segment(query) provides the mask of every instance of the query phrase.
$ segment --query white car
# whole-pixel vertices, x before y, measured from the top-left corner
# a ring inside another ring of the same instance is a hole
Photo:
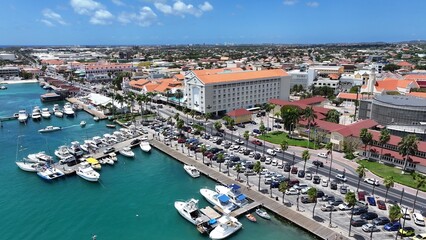
[[[318,153],[317,155],[318,157],[327,158],[328,156],[328,154],[326,153]]]
[[[272,161],[272,166],[277,166],[278,165],[278,161],[275,159],[273,160]]]
[[[377,232],[381,230],[376,226],[376,225],[369,223],[362,225],[362,230],[365,232]]]
[[[279,148],[277,147],[273,149],[276,153],[280,153],[283,151]]]
[[[300,190],[300,193],[303,194],[307,194],[308,190],[312,187],[307,186],[309,187],[305,187]]]
[[[347,178],[342,174],[337,174],[335,177],[335,178],[344,182],[348,181],[347,180]]]
[[[272,159],[273,158],[267,157],[265,161],[265,164],[269,164],[268,165],[272,163]]]
[[[285,192],[286,195],[298,195],[299,193],[299,191],[293,188],[289,188],[291,189],[287,189]]]
[[[276,155],[276,152],[272,149],[267,149],[267,151],[266,151],[269,155],[274,156]]]
[[[425,226],[425,222],[423,216],[419,213],[413,213],[413,219],[415,224],[421,226]]]
[[[373,178],[365,178],[364,181],[365,182],[372,185],[378,186],[380,185],[378,180],[377,180]]]
[[[343,203],[338,205],[338,209],[341,211],[346,211],[351,210],[351,207],[347,204]]]
[[[327,187],[328,185],[328,180],[326,179],[322,179],[321,182],[321,184],[323,187]]]

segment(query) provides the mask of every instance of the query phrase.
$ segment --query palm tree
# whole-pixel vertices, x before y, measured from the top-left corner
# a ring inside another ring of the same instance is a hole
[[[313,213],[312,211],[312,216],[314,219],[314,214],[317,203],[317,189],[313,187],[312,187],[307,191],[308,197],[309,199],[314,202]]]
[[[239,162],[235,167],[235,171],[237,172],[237,181],[239,181],[239,176],[241,169],[242,171],[242,166]]]
[[[310,154],[308,150],[304,150],[302,153],[302,160],[304,161],[304,165],[303,170],[305,171],[307,161],[310,159]]]
[[[330,182],[331,176],[332,163],[333,159],[333,154],[332,156],[333,150],[333,143],[330,142],[326,144],[326,148],[328,151],[327,153],[330,157],[330,164],[328,176],[328,182]]]
[[[171,93],[171,89],[170,88],[166,88],[164,92],[165,92],[166,96],[166,101],[168,105],[169,102],[169,97]]]
[[[405,172],[407,165],[408,160],[410,155],[414,155],[418,148],[418,140],[417,136],[413,134],[409,134],[409,135],[404,136],[402,140],[398,143],[398,150],[400,154],[404,157],[404,161],[403,172]]]
[[[205,123],[206,128],[207,126],[207,121],[212,117],[212,113],[205,113],[204,115]],[[210,128],[212,131],[211,125]]]
[[[222,127],[222,123],[220,121],[216,121],[215,123],[214,121],[214,127],[217,132],[219,132],[220,131]]]
[[[311,132],[311,123],[314,122],[317,117],[313,109],[313,107],[307,107],[304,111],[303,117],[307,120],[308,128],[309,132],[308,133],[308,149],[309,147]]]
[[[285,202],[284,197],[285,199],[285,193],[288,188],[288,182],[284,181],[280,183],[279,186],[279,191],[282,192],[283,195],[282,200],[283,205]]]
[[[204,160],[205,155],[204,155],[207,150],[206,146],[203,144],[202,144],[200,148],[200,152],[202,153],[202,159],[203,165],[205,163]]]
[[[369,154],[367,154],[367,150],[366,150],[368,145],[372,142],[372,135],[369,131],[368,133],[368,129],[364,128],[360,130],[360,138],[363,144],[364,144],[364,149],[365,155],[369,160]]]
[[[393,223],[400,220],[402,218],[403,214],[401,212],[401,207],[399,205],[395,204],[389,208],[389,216],[388,216],[391,223]],[[396,240],[398,236],[398,232],[395,237]],[[398,230],[399,232],[399,229]]]
[[[233,131],[235,123],[235,120],[233,119],[232,118],[229,122],[228,126],[231,130],[231,140],[232,142],[233,135]]]
[[[176,113],[173,117],[177,122],[180,118],[180,117],[179,113]]]
[[[136,97],[136,101],[137,101],[140,107],[141,115],[143,114],[143,110],[142,103],[143,101],[144,103],[145,99],[146,96],[142,94],[138,94]]]
[[[263,155],[265,155],[265,150],[266,146],[265,141],[266,137],[264,135],[266,132],[266,128],[263,122],[264,121],[261,121],[259,129],[260,132],[263,137]]]
[[[332,109],[328,111],[326,115],[326,119],[327,121],[335,123],[339,123],[340,121],[340,112],[336,111],[338,110]]]
[[[393,176],[388,176],[384,178],[383,185],[384,185],[386,189],[385,198],[385,202],[386,202],[389,189],[392,187],[394,187],[394,180]]]
[[[414,173],[413,176],[414,179],[416,184],[416,193],[413,205],[413,211],[415,210],[417,198],[419,190],[420,189],[424,187],[425,187],[426,183],[426,176],[422,175],[418,173]]]
[[[365,177],[366,175],[366,170],[365,166],[361,164],[361,165],[358,166],[356,170],[356,174],[357,173],[359,178],[358,181],[357,188],[357,192],[358,192],[361,179]]]
[[[195,110],[191,110],[189,113],[189,115],[190,115],[193,120],[195,115],[196,115],[196,111]]]
[[[289,146],[288,142],[285,140],[284,140],[280,143],[280,147],[282,152],[283,157],[282,155],[282,166],[284,170],[284,165],[285,151],[287,151]]]
[[[349,226],[349,235],[347,236],[350,236],[351,232],[351,227],[352,227],[351,223],[353,219],[353,214],[356,201],[355,193],[353,192],[348,192],[345,196],[345,203],[346,201],[348,205],[352,206],[351,212],[351,216]]]
[[[183,110],[184,114],[186,114],[187,121],[188,123],[189,119],[188,115],[190,111],[188,108],[184,108]]]
[[[219,172],[221,172],[221,165],[224,159],[224,154],[223,153],[219,153],[217,156],[217,161],[219,164]]]
[[[179,131],[180,136],[182,134],[181,131],[184,125],[184,121],[182,119],[178,119],[176,125],[176,127]]]
[[[259,181],[258,182],[258,191],[260,191],[260,187],[261,175],[262,168],[263,168],[260,161],[258,161],[254,164],[253,169],[253,171],[257,174],[258,174]]]
[[[381,145],[381,149],[379,161],[381,162],[382,158],[384,145],[388,143],[390,140],[390,131],[388,129],[384,129],[380,131],[379,144]]]
[[[276,107],[275,106],[274,104],[270,104],[268,103],[264,105],[264,109],[266,113],[267,121],[267,125],[269,128],[269,114],[271,111],[272,110]]]
[[[243,137],[246,141],[246,150],[248,148],[248,144],[249,138],[250,134],[249,136],[249,131],[245,131],[243,135]]]

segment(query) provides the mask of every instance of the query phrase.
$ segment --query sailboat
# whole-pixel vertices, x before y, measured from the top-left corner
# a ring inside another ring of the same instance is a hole
[[[18,136],[16,150],[16,163],[19,168],[24,171],[31,172],[37,172],[37,169],[43,166],[45,164],[43,163],[38,163],[30,162],[26,161],[26,157],[25,159],[24,157],[22,161],[17,161],[19,153],[19,140],[21,136]]]

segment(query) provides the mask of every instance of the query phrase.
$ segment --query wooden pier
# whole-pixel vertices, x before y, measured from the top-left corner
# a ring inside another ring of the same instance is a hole
[[[67,101],[73,104],[76,104],[83,107],[83,110],[90,114],[91,115],[97,117],[101,120],[107,119],[107,115],[106,117],[103,113],[93,109],[91,109],[84,103],[75,98],[66,98]]]
[[[275,199],[254,190],[252,190],[248,187],[242,187],[241,192],[254,202],[244,207],[240,211],[236,210],[231,215],[237,216],[252,210],[260,205],[279,216],[292,222],[296,225],[308,231],[322,239],[337,239],[337,235],[341,240],[350,239],[345,236],[341,235],[311,218],[291,209]],[[202,159],[200,158],[196,160],[187,156],[187,155],[156,140],[152,140],[150,145],[167,154],[182,163],[195,166],[201,173],[218,182],[224,185],[237,184],[241,184],[225,174],[226,173],[221,173],[214,169],[202,163]]]

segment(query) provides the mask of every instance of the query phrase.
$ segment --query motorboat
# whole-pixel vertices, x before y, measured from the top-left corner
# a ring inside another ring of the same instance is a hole
[[[26,111],[27,110],[20,110],[18,114],[18,121],[22,123],[25,123],[28,119],[28,115]]]
[[[54,154],[61,160],[67,160],[68,162],[76,160],[74,156],[69,152],[68,147],[64,145],[65,146],[61,146],[56,150],[55,150]]]
[[[119,142],[118,141],[116,137],[110,134],[104,134],[103,136],[106,141],[110,144],[114,144]]]
[[[34,163],[22,161],[19,161],[15,163],[17,164],[17,165],[21,170],[29,172],[37,172],[37,170],[44,164],[42,163]]]
[[[106,127],[109,128],[116,128],[116,125],[114,124],[106,124]]]
[[[84,140],[84,142],[88,147],[89,148],[93,150],[97,150],[99,148],[96,143],[92,140]]]
[[[123,133],[119,131],[114,131],[113,134],[118,140],[124,140],[128,139],[123,135]]]
[[[53,112],[60,111],[60,108],[58,104],[54,104],[52,110]]]
[[[27,162],[40,163],[40,162],[51,163],[53,162],[53,158],[45,153],[44,151],[36,153],[32,154],[29,154],[26,159]]]
[[[6,90],[7,88],[7,86],[1,85],[0,88],[0,90]]]
[[[253,214],[249,213],[244,216],[250,221],[253,222],[257,222],[257,220]]]
[[[77,159],[76,158],[74,155],[68,154],[70,155],[67,155],[62,158],[58,161],[62,164],[67,164],[72,162],[76,162]]]
[[[94,158],[89,157],[91,158],[87,158],[86,161],[93,169],[100,170],[102,168],[100,163],[101,162]]]
[[[130,147],[123,147],[120,151],[119,149],[119,153],[123,155],[123,156],[130,157],[134,157],[135,155],[133,151],[132,151]]]
[[[245,195],[241,193],[240,189],[242,188],[238,185],[236,184],[232,184],[228,186],[218,185],[216,185],[215,188],[216,192],[220,194],[224,194],[228,196],[230,199],[230,201],[239,207],[241,207],[249,203]]]
[[[77,157],[79,157],[83,155],[84,154],[83,150],[80,146],[80,143],[77,141],[73,141],[72,143],[71,141],[71,145],[68,149],[69,152],[73,155]]]
[[[41,116],[44,118],[50,118],[51,116],[51,114],[48,108],[42,108],[41,112]]]
[[[83,144],[81,144],[80,147],[84,152],[89,152],[89,146],[85,143]]]
[[[34,108],[32,112],[32,116],[31,114],[32,119],[38,121],[36,120],[41,120],[42,116],[41,118],[41,111],[39,107],[37,106],[35,107]]]
[[[117,156],[115,152],[112,152],[108,154],[108,158],[112,159],[114,162],[117,162],[118,160]]]
[[[104,162],[109,165],[114,165],[115,164],[114,160],[108,157],[107,157],[103,159]]]
[[[85,127],[86,125],[86,121],[81,121],[80,124],[81,127]]]
[[[101,119],[100,118],[96,116],[92,118],[94,119],[93,120],[97,122]]]
[[[199,171],[196,167],[191,165],[186,165],[185,163],[184,168],[184,169],[191,177],[196,178],[200,176],[200,172]]]
[[[52,180],[61,177],[65,175],[63,172],[56,168],[49,166],[44,166],[37,171],[37,175],[38,175],[42,178],[46,180]]]
[[[146,152],[150,152],[151,148],[151,147],[148,141],[142,141],[139,145],[142,151]]]
[[[40,133],[44,133],[58,131],[62,129],[61,127],[51,126],[46,126],[45,128],[38,130]]]
[[[62,118],[63,116],[63,112],[61,111],[55,111],[54,114],[56,117]]]
[[[210,203],[222,209],[225,214],[228,214],[237,208],[238,207],[231,202],[230,203],[230,199],[227,195],[223,194],[220,194],[212,190],[205,188],[203,188],[199,190],[202,196]]]
[[[242,224],[235,218],[231,216],[225,215],[223,216],[217,220],[218,222],[218,226],[210,232],[209,237],[214,240],[216,240],[223,239],[228,237],[237,231],[242,228]]]
[[[70,103],[66,103],[64,106],[63,110],[64,114],[68,116],[69,117],[74,117],[75,115],[75,113]]]
[[[95,142],[95,143],[98,147],[101,143],[102,145],[102,138],[98,136],[96,136],[92,138],[93,142]]]
[[[265,211],[259,208],[257,209],[255,210],[257,211],[255,211],[257,215],[265,219],[270,220],[271,218],[269,214]]]
[[[99,180],[100,174],[94,170],[88,162],[82,162],[78,168],[78,169],[76,172],[77,175],[84,179],[88,181],[95,182]]]
[[[198,200],[192,198],[192,199],[189,200],[184,202],[182,201],[175,201],[174,205],[176,209],[182,217],[183,217],[190,222],[195,225],[197,225],[210,220],[210,218],[205,215],[201,212],[200,211],[198,207]]]

